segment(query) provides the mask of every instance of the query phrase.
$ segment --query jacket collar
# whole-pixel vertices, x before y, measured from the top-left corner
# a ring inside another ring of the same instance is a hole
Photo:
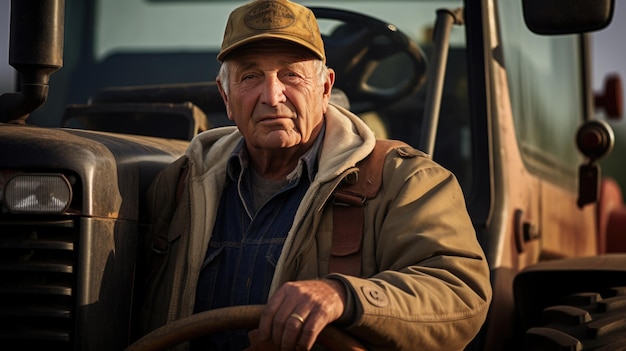
[[[311,148],[305,152],[305,154],[300,157],[296,170],[297,174],[295,178],[300,178],[305,171],[309,181],[312,182],[317,172],[320,148],[325,134],[325,122],[324,122],[320,133],[317,137]],[[241,139],[229,157],[227,164],[227,175],[231,181],[235,181],[245,169],[249,168],[249,155],[245,147],[245,143],[243,139]]]
[[[356,163],[363,159],[373,150],[375,143],[375,137],[373,132],[360,118],[344,108],[330,103],[325,116],[325,136],[322,141],[318,165],[317,180],[322,183],[330,181],[356,165]],[[192,171],[196,174],[202,174],[215,167],[225,168],[232,153],[241,142],[242,136],[235,126],[214,128],[199,134],[192,140],[186,152],[192,164]]]

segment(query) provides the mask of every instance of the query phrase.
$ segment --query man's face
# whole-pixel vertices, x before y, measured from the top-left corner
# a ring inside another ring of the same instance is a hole
[[[226,106],[229,119],[233,120],[244,137],[248,148],[271,153],[283,149],[302,146],[306,149],[320,132],[323,116],[326,111],[335,74],[330,69],[327,77],[320,76],[318,66],[314,61],[314,56],[300,47],[280,42],[251,44],[228,60],[229,89],[227,93],[221,91]]]

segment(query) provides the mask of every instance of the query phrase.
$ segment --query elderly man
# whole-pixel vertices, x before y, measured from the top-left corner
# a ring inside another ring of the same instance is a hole
[[[311,350],[319,333],[329,324],[338,325],[373,350],[461,350],[478,332],[486,316],[491,296],[488,266],[472,226],[459,185],[453,175],[420,152],[405,145],[392,148],[376,167],[382,171],[382,184],[377,194],[364,205],[362,232],[357,245],[358,258],[348,273],[333,268],[337,230],[332,195],[339,185],[359,177],[361,162],[375,149],[376,141],[372,131],[354,114],[329,102],[335,76],[333,70],[326,67],[324,46],[315,17],[308,8],[286,0],[250,2],[234,10],[229,17],[218,59],[222,64],[217,81],[228,115],[237,127],[216,128],[198,135],[191,143],[184,157],[163,172],[151,187],[155,221],[152,230],[169,242],[162,264],[149,278],[143,316],[148,330],[193,313],[232,305],[265,304],[258,328],[247,335],[245,331],[213,336],[192,342],[192,349],[236,349],[270,347],[282,350]],[[180,181],[181,163],[186,170]]]

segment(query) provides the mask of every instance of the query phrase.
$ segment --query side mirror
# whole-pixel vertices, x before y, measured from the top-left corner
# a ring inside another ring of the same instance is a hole
[[[524,19],[528,28],[536,34],[551,35],[582,33],[596,31],[604,28],[611,22],[614,11],[614,0],[522,0],[523,4],[523,11]]]

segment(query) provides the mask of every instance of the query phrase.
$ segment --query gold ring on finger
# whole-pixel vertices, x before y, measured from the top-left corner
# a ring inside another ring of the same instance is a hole
[[[304,318],[298,314],[297,313],[293,313],[288,317],[293,318],[297,320],[303,324],[304,324]]]

